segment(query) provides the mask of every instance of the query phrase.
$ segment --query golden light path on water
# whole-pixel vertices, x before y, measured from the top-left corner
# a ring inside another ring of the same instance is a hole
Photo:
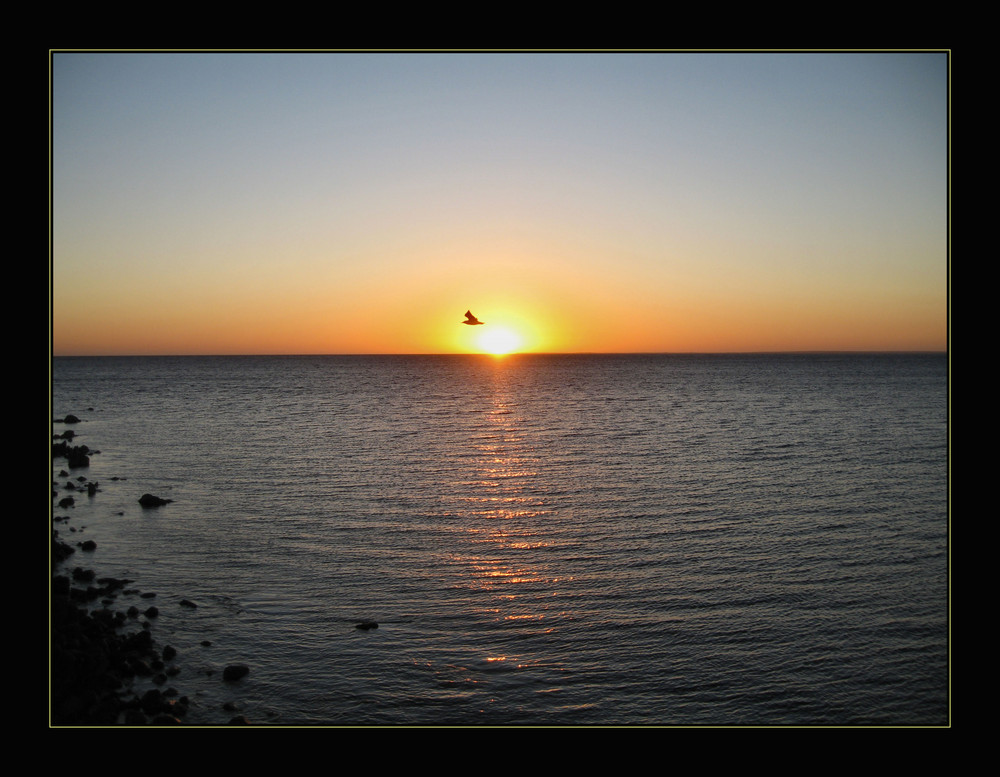
[[[536,456],[520,425],[516,402],[508,388],[506,359],[494,364],[488,420],[490,427],[474,441],[475,454],[471,461],[462,499],[468,508],[463,511],[470,535],[477,535],[474,542],[482,551],[474,554],[453,554],[451,559],[466,569],[466,583],[470,588],[489,595],[489,604],[481,608],[481,612],[499,622],[535,623],[545,634],[552,629],[543,623],[550,613],[539,605],[556,594],[557,580],[533,567],[530,560],[533,552],[550,544],[540,523],[551,513],[542,499],[531,494],[531,484],[539,475]],[[521,668],[522,657],[492,653],[482,658],[486,664],[499,665],[512,660],[509,669]]]

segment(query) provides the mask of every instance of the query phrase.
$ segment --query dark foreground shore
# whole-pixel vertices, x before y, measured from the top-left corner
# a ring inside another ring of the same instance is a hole
[[[134,604],[124,613],[113,608],[119,594],[131,581],[112,578],[93,579],[93,572],[77,565],[70,574],[54,574],[52,579],[50,616],[51,724],[56,725],[179,724],[187,713],[188,699],[167,683],[181,671],[174,662],[176,651],[168,645],[160,649],[154,642],[150,629],[150,619],[156,617],[155,605],[142,614]],[[53,565],[73,554],[74,549],[53,535]],[[157,687],[138,694],[130,689],[134,681],[142,677],[150,678]]]
[[[53,485],[52,570],[50,593],[50,726],[175,725],[183,723],[191,701],[174,683],[182,677],[177,650],[169,645],[158,645],[152,633],[159,614],[155,593],[139,591],[131,580],[97,576],[87,563],[99,551],[94,540],[67,542],[59,530],[68,527],[68,515],[77,499],[95,498],[101,488],[81,474],[89,468],[89,457],[95,453],[80,445],[73,445],[74,433],[69,429],[53,437],[53,461],[67,460]],[[238,680],[247,667],[237,665],[226,668],[222,680]],[[77,421],[70,416],[54,423],[69,426]],[[230,723],[248,723],[246,719],[238,715],[229,719]],[[181,605],[197,606],[185,599]]]

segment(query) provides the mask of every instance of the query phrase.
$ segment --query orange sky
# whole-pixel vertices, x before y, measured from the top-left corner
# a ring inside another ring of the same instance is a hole
[[[543,352],[690,352],[812,350],[944,350],[947,346],[947,55],[735,55],[141,55],[56,53],[53,57],[52,351],[57,354],[250,353],[447,353],[485,350],[479,338],[504,328],[518,337],[521,350]],[[469,308],[487,325],[470,328],[459,323]]]

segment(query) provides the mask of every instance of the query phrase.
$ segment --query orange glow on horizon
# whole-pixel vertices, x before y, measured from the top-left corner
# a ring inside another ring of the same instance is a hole
[[[475,272],[463,271],[452,261],[415,256],[413,269],[393,279],[366,279],[351,286],[349,294],[329,277],[319,284],[291,278],[263,292],[243,285],[242,277],[207,289],[194,283],[175,287],[163,301],[150,306],[143,295],[83,279],[79,283],[55,285],[52,312],[53,355],[420,354],[641,353],[947,350],[947,300],[915,294],[897,303],[872,293],[845,296],[792,286],[747,294],[743,286],[644,283],[643,287],[592,268],[569,269],[559,257],[511,252],[507,256],[488,255],[477,262]],[[498,270],[509,263],[526,268],[514,281]],[[484,322],[482,327],[461,324],[466,308]]]

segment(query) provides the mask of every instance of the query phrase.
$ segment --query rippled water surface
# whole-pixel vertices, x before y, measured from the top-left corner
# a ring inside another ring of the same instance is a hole
[[[838,724],[939,725],[948,723],[947,364],[943,355],[780,356],[261,357],[63,358],[53,360],[53,415],[77,414],[77,441],[99,450],[85,475],[101,484],[97,496],[77,498],[59,532],[70,539],[94,538],[98,551],[71,560],[158,594],[157,640],[179,648],[177,687],[193,699],[190,723],[225,723],[230,700],[253,722],[284,724],[629,724]],[[247,663],[252,673],[236,685],[222,682],[220,669],[232,662]],[[174,502],[144,511],[136,500],[147,491]],[[195,611],[177,605],[183,597],[199,603]],[[378,629],[354,628],[368,618]]]

